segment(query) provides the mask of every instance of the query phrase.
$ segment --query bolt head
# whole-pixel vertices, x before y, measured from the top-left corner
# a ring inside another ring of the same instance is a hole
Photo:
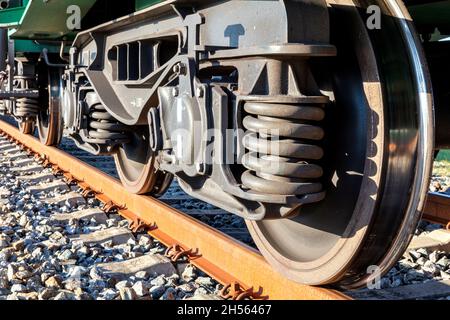
[[[196,165],[196,169],[198,173],[203,173],[204,169],[204,165],[201,163],[197,163]]]
[[[181,75],[185,75],[187,70],[186,71],[186,67],[185,64],[181,63],[177,63],[179,64],[174,65],[173,70],[173,72]]]
[[[202,87],[198,87],[196,90],[196,95],[198,98],[202,98],[204,95],[204,91]]]

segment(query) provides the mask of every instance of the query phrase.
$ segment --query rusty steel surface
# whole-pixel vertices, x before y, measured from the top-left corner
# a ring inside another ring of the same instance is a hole
[[[426,220],[447,226],[447,229],[450,229],[450,196],[448,195],[436,193],[429,193],[423,217]]]
[[[251,248],[175,209],[151,197],[131,194],[115,179],[56,148],[44,146],[34,137],[22,134],[14,127],[0,120],[0,133],[5,134],[38,155],[49,164],[53,164],[54,169],[65,176],[69,181],[76,182],[89,194],[94,195],[109,208],[114,207],[119,209],[120,214],[132,222],[133,230],[138,230],[144,227],[149,230],[149,234],[163,243],[168,247],[177,248],[178,253],[184,254],[190,258],[190,262],[198,267],[221,283],[232,289],[224,295],[239,297],[248,296],[264,299],[278,300],[282,299],[325,300],[346,300],[351,298],[337,291],[321,288],[302,285],[286,279],[280,274],[273,270],[260,254]]]

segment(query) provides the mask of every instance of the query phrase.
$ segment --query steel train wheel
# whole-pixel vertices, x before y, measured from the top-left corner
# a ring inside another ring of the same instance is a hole
[[[47,80],[43,86],[41,93],[41,108],[37,117],[37,125],[40,141],[47,146],[54,146],[59,144],[61,140],[63,132],[62,117],[61,108],[63,87],[62,78],[62,70],[55,68],[45,69],[47,70],[42,71],[48,73],[42,77]]]
[[[327,158],[323,165],[328,182],[326,199],[320,203],[302,207],[297,217],[289,219],[246,222],[251,234],[259,249],[272,266],[292,280],[310,285],[325,285],[332,284],[347,288],[361,287],[389,270],[406,248],[416,228],[427,192],[433,152],[433,120],[431,91],[424,58],[406,10],[401,3],[394,0],[370,1],[339,1],[330,2],[331,42],[337,47],[338,55],[332,65],[316,67],[319,75],[333,69],[332,83],[319,79],[324,91],[334,91],[334,103],[328,107],[325,128],[327,135],[324,147]],[[366,6],[377,4],[382,10],[381,30],[368,31],[363,19]]]
[[[31,135],[34,134],[35,128],[36,127],[34,121],[18,121],[18,125],[19,131],[23,134]]]
[[[138,129],[130,132],[130,142],[122,145],[114,156],[117,170],[121,181],[125,188],[129,191],[136,194],[150,194],[156,197],[162,196],[170,185],[173,178],[172,175],[155,170],[154,164],[155,158],[153,152],[149,146],[148,129]]]

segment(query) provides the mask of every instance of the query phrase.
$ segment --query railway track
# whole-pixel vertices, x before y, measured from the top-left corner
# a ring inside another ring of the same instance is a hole
[[[431,193],[428,195],[427,204],[425,208],[423,219],[440,224],[445,225],[450,231],[450,195],[446,194],[435,193]]]
[[[94,208],[109,215],[108,220],[117,220],[116,213],[125,218],[134,235],[140,232],[141,239],[143,230],[156,240],[154,247],[150,248],[143,257],[151,256],[150,251],[162,253],[167,248],[173,248],[167,252],[171,260],[169,264],[177,266],[188,262],[200,269],[226,288],[231,288],[221,293],[223,297],[235,299],[245,298],[262,299],[347,299],[351,297],[361,299],[388,297],[421,299],[450,296],[450,285],[444,280],[436,283],[439,290],[429,289],[430,295],[414,295],[418,290],[408,290],[409,286],[402,286],[403,289],[376,290],[375,297],[373,290],[342,293],[338,291],[300,285],[287,280],[271,269],[257,251],[253,249],[244,225],[239,221],[215,208],[185,196],[174,183],[167,197],[158,200],[148,197],[132,195],[126,192],[114,177],[116,173],[110,157],[93,158],[84,153],[76,151],[67,141],[63,143],[64,152],[55,148],[42,146],[33,137],[20,135],[16,129],[4,122],[0,122],[0,131],[2,135],[0,142],[0,151],[14,150],[10,159],[15,166],[26,165],[25,170],[31,169],[27,166],[38,168],[49,167],[57,177],[39,187],[52,189],[64,179],[66,186],[76,184],[81,193],[74,197]],[[443,215],[441,210],[435,210],[431,201],[443,198],[433,195],[426,212],[426,218],[435,222],[444,223],[448,216]],[[35,157],[35,161],[39,161],[43,167],[34,165],[29,157],[24,157],[23,151]],[[17,149],[11,143],[19,145],[24,151]],[[440,199],[439,205],[446,207]],[[215,294],[219,294],[216,287]],[[123,227],[124,223],[118,222]],[[48,175],[50,171],[43,173]]]
[[[249,234],[243,219],[227,212],[212,205],[196,199],[194,199],[183,192],[176,181],[174,181],[166,194],[159,199],[159,200],[184,213],[197,219],[250,246],[255,247],[254,243]],[[60,149],[82,161],[91,165],[112,177],[118,179],[118,176],[115,165],[114,160],[111,156],[93,156],[86,152],[77,148],[73,141],[64,137]]]
[[[23,146],[30,154],[38,155],[44,166],[51,166],[55,172],[63,176],[70,183],[76,182],[81,189],[84,196],[92,196],[104,204],[103,209],[107,212],[114,209],[129,221],[132,230],[136,231],[142,228],[147,228],[150,235],[169,248],[176,248],[175,256],[183,256],[189,259],[190,263],[202,270],[223,285],[230,288],[224,296],[230,296],[234,298],[241,298],[251,296],[260,298],[281,299],[346,299],[346,296],[336,291],[300,285],[287,280],[270,268],[259,253],[250,247],[203,223],[153,198],[133,195],[126,192],[117,180],[72,156],[55,148],[42,146],[34,137],[20,135],[16,129],[5,123],[1,123],[1,131],[18,144]]]

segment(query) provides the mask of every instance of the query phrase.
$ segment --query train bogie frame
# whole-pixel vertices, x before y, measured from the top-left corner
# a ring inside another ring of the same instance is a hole
[[[3,72],[0,111],[16,118],[23,133],[30,134],[37,128],[41,143],[58,146],[63,133],[74,140],[78,147],[93,154],[114,156],[120,179],[130,192],[158,197],[164,194],[175,176],[185,192],[246,219],[249,230],[261,252],[272,265],[289,278],[302,283],[317,285],[331,284],[349,288],[362,286],[388,270],[407,246],[414,232],[424,204],[434,151],[450,145],[448,90],[444,80],[448,46],[445,41],[433,41],[447,33],[450,17],[433,20],[425,13],[436,4],[413,3],[407,6],[396,0],[359,1],[344,0],[280,1],[126,1],[109,10],[106,1],[79,1],[80,30],[70,29],[67,20],[78,11],[67,10],[71,3],[44,3],[30,0],[0,12],[0,68]],[[59,17],[52,23],[46,23],[45,15],[32,25],[33,12],[43,8]],[[379,19],[380,28],[369,26],[369,19]],[[377,272],[367,272],[370,266],[377,266]],[[434,123],[434,108],[439,117]]]

